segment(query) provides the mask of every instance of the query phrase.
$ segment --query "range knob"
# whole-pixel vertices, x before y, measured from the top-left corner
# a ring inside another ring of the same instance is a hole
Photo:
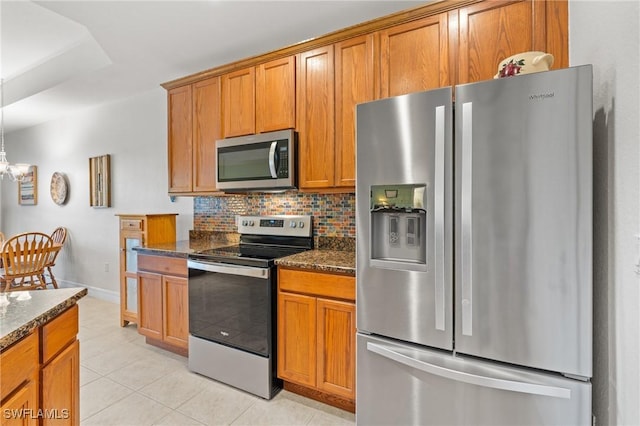
[[[305,222],[301,221],[299,223],[299,228],[304,228],[304,223]]]
[[[249,221],[249,226],[254,226],[254,221],[252,220]]]
[[[290,227],[292,228],[296,228],[297,225],[295,221],[290,221]]]
[[[246,226],[248,225],[248,221],[247,220],[243,220],[242,222],[242,226]]]

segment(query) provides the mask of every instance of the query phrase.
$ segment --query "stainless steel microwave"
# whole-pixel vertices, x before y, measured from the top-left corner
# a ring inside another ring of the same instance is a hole
[[[224,139],[216,141],[216,188],[227,191],[271,191],[291,189],[296,187],[296,170],[295,133],[293,129]]]

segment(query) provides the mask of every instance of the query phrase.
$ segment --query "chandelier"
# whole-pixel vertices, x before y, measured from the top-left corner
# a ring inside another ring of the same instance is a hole
[[[18,163],[14,165],[9,164],[6,155],[4,141],[4,80],[1,78],[0,83],[1,92],[0,90],[0,179],[4,179],[5,175],[9,177],[13,181],[23,181],[29,170],[30,164]]]

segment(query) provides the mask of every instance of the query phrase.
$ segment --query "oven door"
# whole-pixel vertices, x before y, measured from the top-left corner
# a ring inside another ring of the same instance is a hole
[[[188,260],[189,274],[188,290],[189,294],[189,333],[197,337],[266,357],[271,353],[271,339],[273,334],[275,307],[273,298],[275,290],[275,274],[268,268],[251,267],[192,260]]]

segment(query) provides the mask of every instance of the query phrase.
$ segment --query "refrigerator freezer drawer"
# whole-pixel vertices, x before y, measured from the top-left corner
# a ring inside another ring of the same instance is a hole
[[[357,341],[357,423],[364,425],[412,424],[427,425],[583,425],[591,423],[591,383],[473,359],[454,357],[448,352],[431,350],[417,346],[400,344],[394,341],[358,334]]]

